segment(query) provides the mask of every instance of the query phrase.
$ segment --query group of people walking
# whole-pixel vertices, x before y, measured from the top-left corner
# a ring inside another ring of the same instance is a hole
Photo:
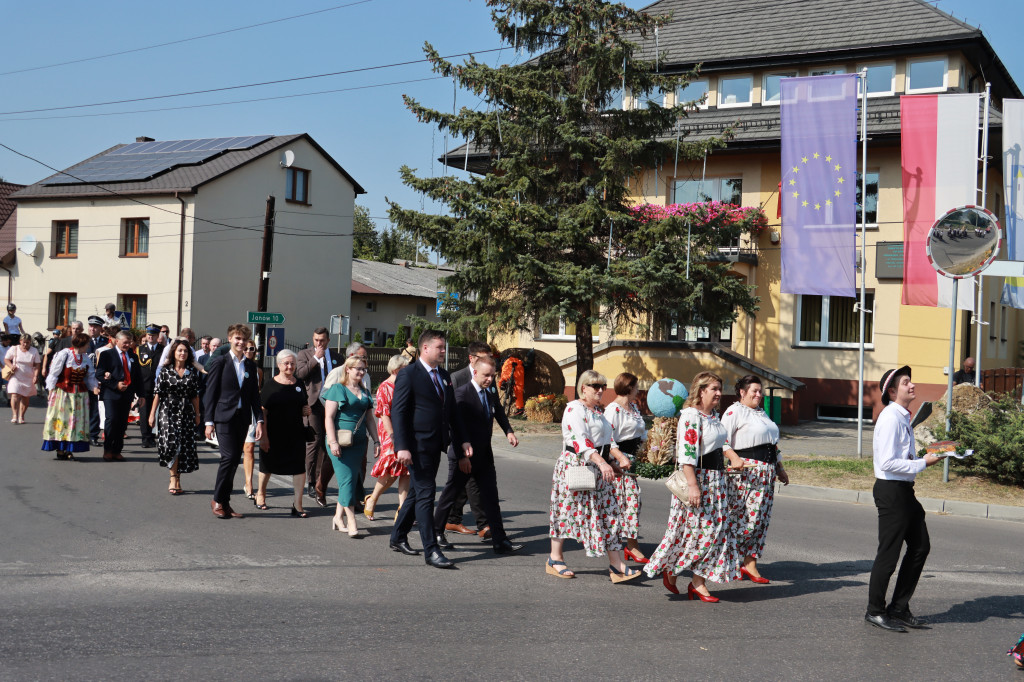
[[[686,498],[673,497],[667,527],[663,539],[648,559],[638,547],[641,490],[630,470],[641,445],[647,438],[644,421],[636,403],[638,378],[629,372],[618,375],[613,386],[617,398],[602,408],[607,380],[595,371],[582,372],[576,388],[579,398],[567,405],[562,421],[563,449],[554,468],[549,518],[551,547],[545,572],[559,578],[574,578],[563,557],[564,539],[578,540],[588,556],[608,556],[610,581],[617,583],[639,578],[642,572],[625,564],[626,559],[643,564],[648,576],[661,575],[667,591],[678,595],[676,577],[685,570],[692,574],[687,597],[707,602],[719,601],[707,590],[706,581],[721,583],[745,578],[759,584],[770,582],[757,571],[757,559],[762,555],[771,514],[775,481],[790,482],[778,454],[779,429],[760,408],[762,380],[748,374],[735,385],[739,399],[720,421],[716,411],[722,399],[722,379],[711,372],[700,372],[694,379],[678,420],[676,463],[686,482]],[[579,466],[596,469],[595,486],[577,483]]]

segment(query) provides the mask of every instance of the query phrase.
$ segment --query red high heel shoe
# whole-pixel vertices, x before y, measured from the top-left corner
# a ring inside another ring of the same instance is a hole
[[[706,595],[696,590],[691,581],[688,585],[687,593],[689,600],[693,600],[696,598],[703,602],[712,603],[716,603],[720,601],[718,598],[710,595]]]
[[[640,555],[639,553],[627,547],[623,549],[625,557],[637,563],[644,564],[649,563],[649,559]]]
[[[664,570],[662,576],[663,574],[663,584],[667,590],[671,593],[676,594],[680,594],[677,586],[669,581],[669,574],[668,570]]]
[[[755,576],[748,571],[745,567],[741,567],[740,570],[741,576],[741,580],[746,579],[750,580],[756,584],[769,584],[770,580],[761,576]]]

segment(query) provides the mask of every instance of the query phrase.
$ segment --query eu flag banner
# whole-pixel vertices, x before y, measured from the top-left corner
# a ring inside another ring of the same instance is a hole
[[[782,212],[782,253],[781,289],[783,293],[854,297],[856,293],[856,214],[857,74],[789,78],[781,80]]]
[[[1007,258],[1013,261],[1024,261],[1024,235],[1021,231],[1024,227],[1024,100],[1003,99],[1003,170],[1005,209],[1004,225],[1007,241]],[[1001,299],[1001,304],[1024,310],[1024,278],[1005,278]]]

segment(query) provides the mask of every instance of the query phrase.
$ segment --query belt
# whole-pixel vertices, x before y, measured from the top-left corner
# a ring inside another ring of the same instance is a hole
[[[697,469],[716,470],[720,471],[724,470],[724,457],[722,448],[718,448],[701,456],[698,460],[697,464],[695,468]]]
[[[778,460],[778,449],[776,445],[769,443],[742,449],[735,450],[740,457],[770,464],[776,464]]]
[[[641,438],[635,438],[624,440],[617,443],[619,450],[631,457],[635,456],[639,449],[642,443]]]
[[[599,452],[601,456],[604,460],[609,462],[611,461],[610,450],[610,444],[606,444],[601,446],[596,446],[596,448]],[[576,452],[573,448],[566,447],[564,452],[576,454]]]

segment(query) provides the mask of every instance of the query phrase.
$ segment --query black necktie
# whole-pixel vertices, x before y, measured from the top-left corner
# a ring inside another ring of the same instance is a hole
[[[431,370],[430,374],[439,398],[443,400],[443,389],[440,382],[437,369],[436,368]]]

